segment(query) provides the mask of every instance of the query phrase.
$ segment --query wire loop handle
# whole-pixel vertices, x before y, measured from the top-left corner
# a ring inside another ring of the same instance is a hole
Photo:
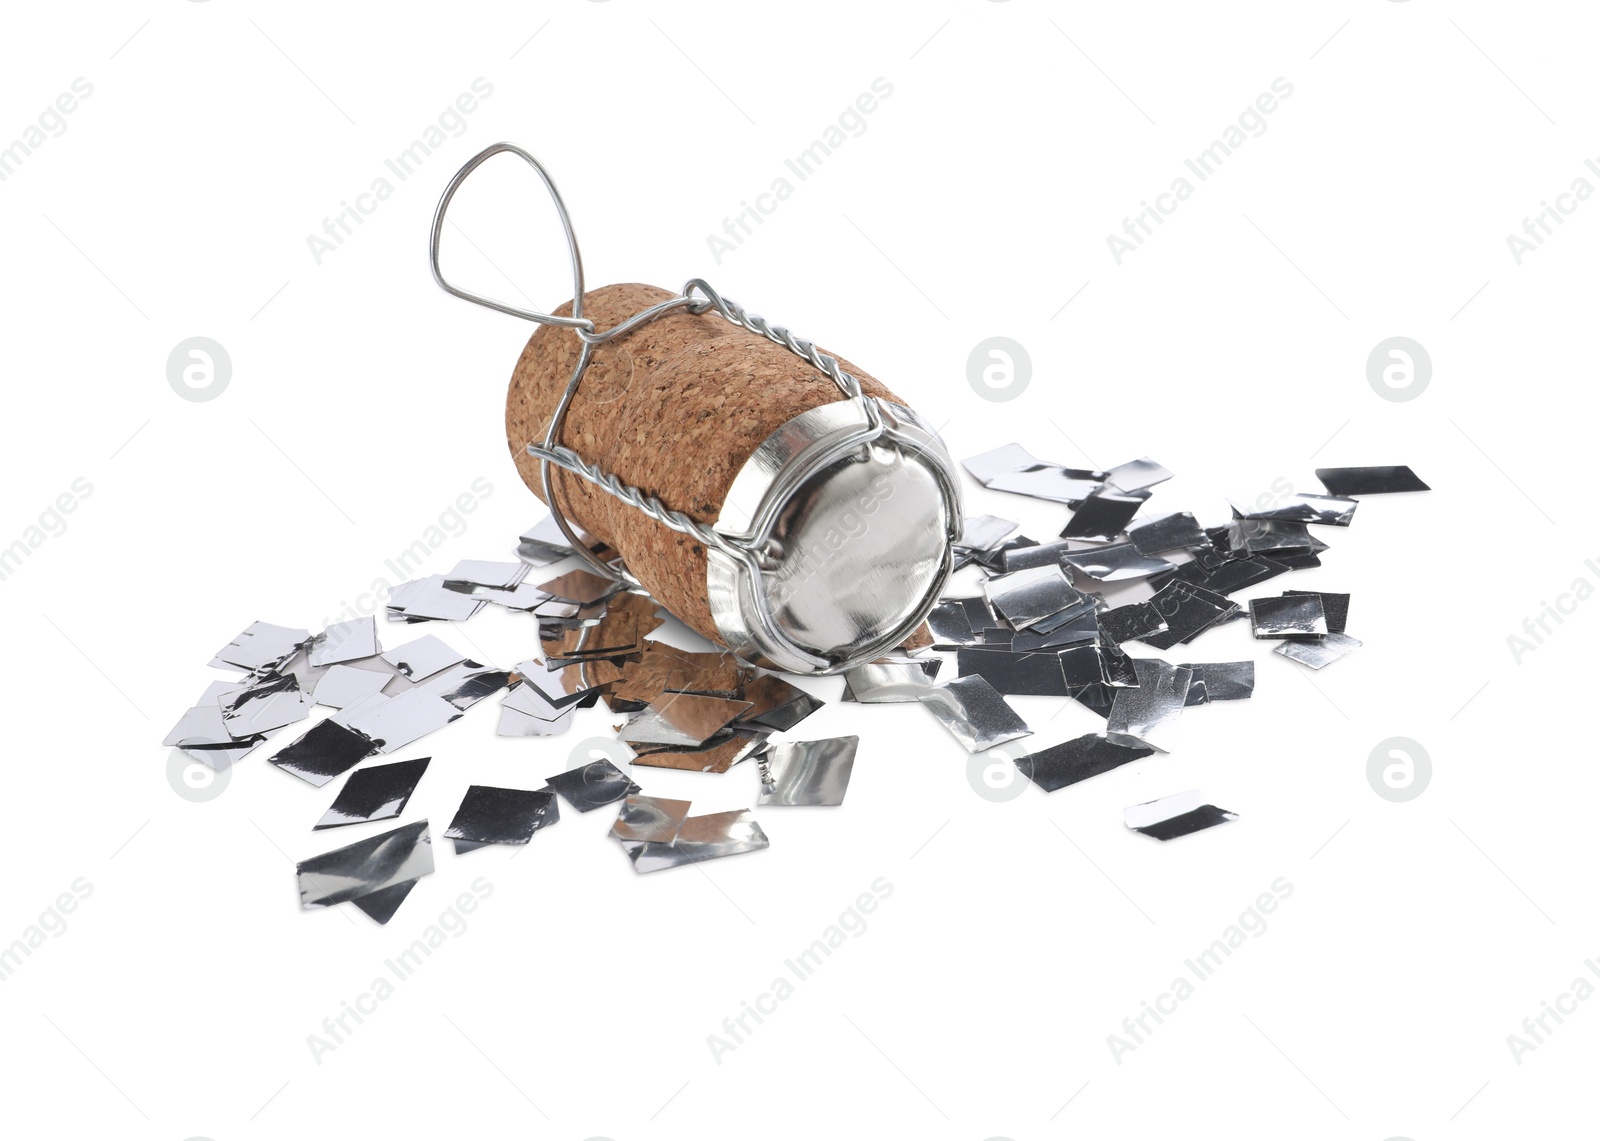
[[[582,316],[584,281],[581,255],[567,209],[550,175],[539,161],[526,151],[510,143],[502,142],[486,148],[467,162],[449,182],[436,208],[430,230],[429,253],[431,273],[437,284],[451,295],[508,315],[543,324],[593,332],[593,322]],[[568,318],[517,307],[458,288],[443,277],[439,262],[440,240],[449,205],[465,179],[488,159],[500,153],[514,154],[532,167],[546,188],[556,208],[568,246],[573,280],[573,314]]]

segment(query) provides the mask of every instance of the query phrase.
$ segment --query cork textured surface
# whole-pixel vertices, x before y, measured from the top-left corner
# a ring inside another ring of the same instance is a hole
[[[840,399],[838,388],[792,352],[711,312],[696,315],[679,310],[599,347],[569,410],[560,443],[702,523],[714,522],[733,478],[756,448],[783,423],[814,407]],[[632,572],[668,610],[697,632],[720,643],[706,597],[706,555],[700,543],[649,518],[578,477],[559,470],[552,475],[559,506],[573,523],[616,549]],[[543,499],[538,463],[524,450],[529,442],[541,441],[578,357],[579,341],[570,330],[541,325],[530,338],[513,372],[507,397],[506,440],[523,481]],[[617,284],[584,293],[584,314],[602,330],[675,295],[666,289],[642,284]],[[858,378],[867,394],[905,403],[871,376],[840,356],[840,367]],[[570,300],[554,313],[571,315]]]

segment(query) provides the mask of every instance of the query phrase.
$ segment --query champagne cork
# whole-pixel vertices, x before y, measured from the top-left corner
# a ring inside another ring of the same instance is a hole
[[[818,370],[787,349],[716,314],[675,310],[598,346],[567,413],[558,442],[700,523],[715,524],[736,476],[761,444],[799,414],[841,399],[840,389]],[[695,537],[679,533],[572,473],[552,467],[552,483],[558,507],[575,526],[615,549],[630,572],[671,613],[712,642],[723,642],[707,596],[707,552]],[[523,480],[542,500],[541,463],[526,452],[528,443],[541,443],[577,361],[581,345],[570,329],[541,324],[529,340],[510,379],[506,415],[507,444]],[[676,295],[667,290],[643,284],[618,284],[584,292],[583,313],[602,331]],[[905,402],[844,358],[839,366],[859,380],[863,393],[901,406]],[[554,312],[570,317],[570,301]]]
[[[500,142],[474,155],[452,178],[436,207],[428,246],[435,283],[451,295],[539,325],[520,357],[507,394],[507,442],[522,478],[556,515],[617,554],[627,575],[583,549],[577,552],[601,572],[642,587],[688,626],[750,664],[805,674],[837,673],[914,639],[952,571],[951,543],[962,534],[959,477],[935,430],[870,375],[724,298],[704,279],[691,279],[680,293],[634,283],[587,291],[577,239],[564,203],[547,170],[528,151]],[[566,238],[575,298],[553,314],[510,305],[451,284],[440,268],[440,240],[451,199],[474,170],[499,153],[514,155],[530,167],[548,192]]]

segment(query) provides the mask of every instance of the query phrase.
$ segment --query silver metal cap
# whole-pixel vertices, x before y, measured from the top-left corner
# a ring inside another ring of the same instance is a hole
[[[708,548],[707,594],[721,637],[734,653],[758,664],[799,674],[832,674],[880,656],[908,639],[939,598],[952,567],[951,544],[961,533],[960,492],[953,464],[938,437],[910,409],[865,397],[824,404],[788,421],[754,452],[733,481],[714,529],[751,553],[739,558],[724,548]]]

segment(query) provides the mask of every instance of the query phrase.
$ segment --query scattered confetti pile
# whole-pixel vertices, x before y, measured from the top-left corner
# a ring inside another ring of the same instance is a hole
[[[1153,490],[1172,474],[1147,458],[1095,472],[1040,461],[1015,443],[964,461],[969,473],[987,488],[1064,504],[1070,510],[1059,537],[1042,542],[1016,534],[1017,524],[988,514],[967,519],[953,562],[981,572],[981,594],[941,599],[903,652],[846,671],[842,701],[863,704],[920,703],[970,753],[1031,735],[1006,696],[1044,696],[1076,701],[1106,720],[1104,730],[1014,757],[1020,773],[1048,793],[1168,749],[1175,722],[1187,708],[1252,696],[1254,661],[1182,662],[1126,653],[1127,642],[1168,653],[1234,621],[1298,665],[1321,670],[1362,645],[1346,632],[1349,594],[1290,590],[1241,605],[1228,596],[1293,570],[1318,566],[1327,547],[1309,528],[1350,526],[1361,495],[1429,490],[1407,467],[1318,469],[1328,495],[1289,494],[1206,529],[1190,511],[1146,514]],[[541,653],[507,670],[470,660],[430,633],[383,650],[374,617],[338,622],[319,633],[255,621],[217,653],[210,665],[242,674],[210,684],[163,742],[214,768],[225,768],[321,706],[332,712],[267,757],[270,764],[315,787],[350,774],[314,830],[398,818],[432,762],[430,757],[361,763],[405,750],[498,694],[498,735],[541,738],[565,732],[576,710],[600,703],[619,716],[619,757],[639,766],[719,773],[753,759],[762,776],[756,807],[837,806],[845,798],[859,739],[776,740],[822,706],[820,699],[725,652],[684,650],[649,637],[665,622],[654,600],[589,571],[574,570],[532,585],[529,572],[575,555],[549,518],[519,538],[516,561],[461,561],[449,572],[401,584],[387,600],[388,623],[463,622],[490,605],[533,617]],[[637,872],[644,873],[767,848],[768,838],[749,809],[690,816],[691,802],[652,797],[611,760],[592,760],[531,789],[471,785],[444,833],[459,855],[490,844],[524,845],[560,820],[561,800],[579,814],[614,805],[619,813],[611,832]],[[303,861],[296,869],[303,908],[350,903],[386,924],[419,879],[434,870],[428,820],[420,820]],[[1173,839],[1236,818],[1192,790],[1127,808],[1126,827],[1161,840]],[[1141,582],[1145,597],[1114,605],[1106,598]]]

